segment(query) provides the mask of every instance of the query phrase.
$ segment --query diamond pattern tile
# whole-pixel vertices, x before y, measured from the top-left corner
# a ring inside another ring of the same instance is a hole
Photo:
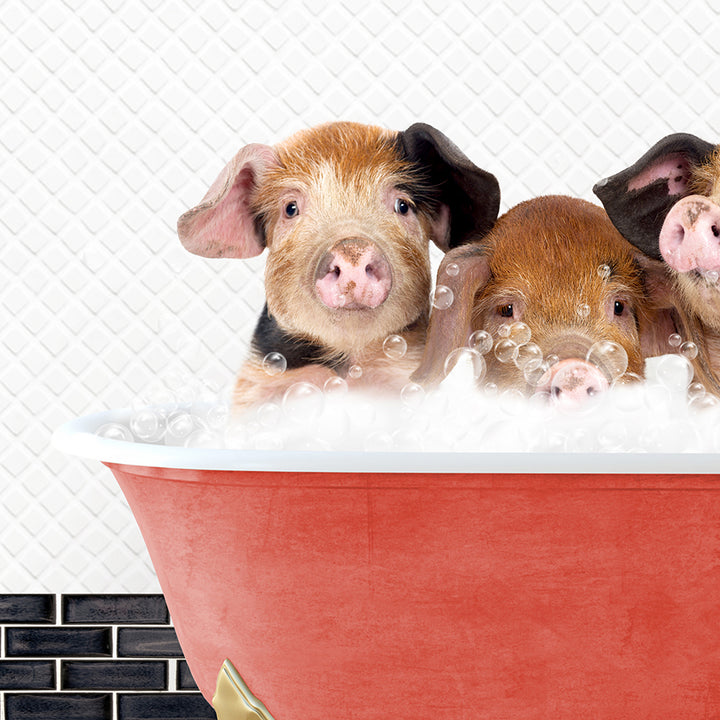
[[[208,261],[185,254],[175,236],[176,217],[200,198],[226,160],[245,142],[275,142],[298,128],[340,117],[402,128],[420,119],[440,127],[473,159],[499,176],[505,208],[534,195],[559,191],[591,199],[591,185],[670,131],[689,131],[711,140],[720,139],[717,33],[720,11],[716,3],[690,0],[573,3],[569,0],[486,2],[382,0],[192,0],[48,0],[5,0],[0,18],[0,444],[0,590],[4,592],[156,592],[156,580],[130,513],[106,469],[60,455],[48,446],[52,429],[73,415],[130,403],[156,378],[188,371],[228,388],[242,359],[263,297],[262,261]]]

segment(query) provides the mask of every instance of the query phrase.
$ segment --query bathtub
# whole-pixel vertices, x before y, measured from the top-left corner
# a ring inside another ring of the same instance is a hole
[[[107,412],[74,420],[56,431],[54,444],[65,452],[102,462],[113,472],[139,524],[193,676],[203,694],[223,718],[273,718],[277,720],[432,719],[707,718],[720,716],[720,492],[718,456],[706,454],[550,454],[265,452],[176,448],[103,439],[93,434],[102,423],[126,420],[122,412]],[[229,688],[240,698],[233,711],[219,699]]]

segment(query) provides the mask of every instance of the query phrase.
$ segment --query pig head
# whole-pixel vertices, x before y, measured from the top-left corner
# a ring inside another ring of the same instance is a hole
[[[473,164],[446,136],[426,124],[416,124],[401,132],[340,121],[301,131],[276,146],[246,145],[224,169],[200,204],[180,217],[177,230],[183,244],[189,251],[207,257],[247,258],[267,251],[265,275],[266,304],[253,334],[251,356],[241,371],[235,391],[235,406],[251,405],[282,394],[290,384],[306,379],[320,386],[337,375],[365,386],[403,385],[420,357],[429,310],[430,278],[429,241],[445,251],[465,242],[477,232],[488,232],[498,215],[499,189],[496,178]],[[390,362],[382,353],[383,340],[396,333],[408,344],[404,358]],[[261,361],[270,353],[281,353],[288,367],[282,375],[267,375]]]
[[[669,350],[666,339],[675,330],[671,311],[665,308],[667,277],[662,264],[646,258],[623,239],[601,208],[582,200],[561,196],[546,196],[523,202],[502,216],[488,234],[471,244],[447,252],[438,271],[438,282],[451,287],[456,299],[449,308],[432,312],[424,358],[413,379],[431,385],[443,379],[445,359],[453,349],[467,345],[471,334],[482,329],[492,336],[494,346],[485,356],[487,364],[486,381],[529,394],[547,393],[570,406],[601,392],[618,379],[642,375],[644,357]]]
[[[630,242],[652,258],[664,261],[672,271],[685,304],[708,326],[720,332],[720,290],[717,283],[720,272],[720,156],[715,145],[689,134],[673,134],[662,139],[630,167],[597,183],[594,189],[616,227]]]

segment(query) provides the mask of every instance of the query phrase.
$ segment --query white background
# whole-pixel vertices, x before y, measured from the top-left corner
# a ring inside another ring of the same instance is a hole
[[[176,218],[200,199],[225,162],[246,142],[276,142],[297,129],[327,120],[348,119],[402,129],[419,119],[439,127],[477,163],[499,177],[504,209],[536,194],[565,193],[592,200],[593,182],[628,165],[665,134],[685,130],[712,142],[720,140],[719,57],[720,5],[696,0],[454,2],[387,0],[233,0],[2,0],[0,23],[0,592],[154,592],[159,589],[135,524],[108,470],[97,464],[71,459],[48,447],[52,430],[69,418],[95,410],[129,405],[154,379],[180,367],[228,388],[243,357],[262,299],[262,259],[209,262],[183,251],[175,233]]]

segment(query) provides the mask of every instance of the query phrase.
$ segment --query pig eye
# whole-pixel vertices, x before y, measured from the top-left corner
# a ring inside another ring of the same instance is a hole
[[[506,304],[498,308],[499,314],[503,317],[508,318],[513,317],[513,312],[514,312],[512,304]]]
[[[398,214],[404,215],[408,214],[411,206],[405,199],[401,198],[396,198],[394,206],[394,211]]]
[[[623,302],[617,299],[614,303],[614,314],[617,316],[621,316],[625,310],[625,306]]]
[[[294,200],[285,205],[284,210],[285,217],[290,218],[297,216],[299,213],[299,209],[297,204]]]

